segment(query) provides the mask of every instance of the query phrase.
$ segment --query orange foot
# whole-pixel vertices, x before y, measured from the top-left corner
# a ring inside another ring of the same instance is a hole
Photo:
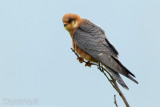
[[[88,62],[86,62],[85,66],[91,67],[92,64],[91,64],[89,60]]]
[[[83,58],[79,57],[76,59],[81,63],[85,62],[84,61]]]

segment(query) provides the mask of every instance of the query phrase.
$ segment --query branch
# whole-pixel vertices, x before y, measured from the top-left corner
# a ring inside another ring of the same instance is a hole
[[[111,79],[111,80],[108,81],[111,83],[111,84],[119,94],[126,106],[126,107],[130,107],[124,95],[120,89],[116,81],[109,72],[110,71],[106,70],[108,68],[105,69],[103,68],[109,75]],[[102,71],[107,78],[108,80],[108,78],[105,72],[103,71]],[[103,67],[102,65],[101,67]]]
[[[114,102],[116,106],[117,107],[118,107],[118,105],[116,99],[116,95],[114,95]]]
[[[108,69],[103,67],[103,66],[100,62],[98,63],[91,63],[91,65],[96,65],[100,71],[104,74],[113,87],[119,94],[126,106],[126,107],[130,107],[124,95],[120,89],[116,81],[110,73]],[[71,49],[79,59],[80,59],[79,55],[75,52],[75,50],[71,48]],[[118,107],[117,102],[116,103],[114,102],[116,105],[116,107]],[[88,63],[86,61],[83,62]],[[108,76],[109,74],[109,78]]]

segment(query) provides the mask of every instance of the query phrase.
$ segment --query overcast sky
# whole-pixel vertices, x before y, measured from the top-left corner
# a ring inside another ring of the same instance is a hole
[[[10,107],[14,104],[14,107],[30,107],[31,105],[16,103],[14,102],[25,99],[33,101],[36,99],[37,103],[31,106],[34,107],[115,107],[114,102],[114,94],[117,95],[117,102],[120,107],[124,107],[124,104],[121,99],[105,77],[96,67],[89,68],[78,62],[75,55],[71,50],[72,42],[68,32],[63,28],[62,18],[65,13],[74,13],[78,14],[82,17],[88,19],[102,28],[106,33],[108,39],[116,48],[120,54],[119,59],[132,73],[136,75],[136,79],[139,83],[138,85],[123,76],[123,78],[130,89],[128,91],[119,86],[125,95],[131,107],[158,107],[160,103],[159,99],[160,95],[160,77],[159,79],[160,72],[159,68],[160,64],[160,16],[160,4],[159,0],[87,0],[76,1],[74,0],[15,0],[0,0],[0,86],[0,107]],[[21,101],[24,103],[27,101]]]

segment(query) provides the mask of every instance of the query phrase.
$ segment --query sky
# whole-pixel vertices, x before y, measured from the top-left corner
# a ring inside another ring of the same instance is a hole
[[[114,102],[114,95],[117,95],[117,102],[120,107],[125,107],[123,102],[106,78],[97,68],[93,66],[90,68],[85,66],[77,61],[73,52],[71,51],[72,43],[69,33],[63,28],[62,18],[65,13],[75,13],[91,21],[102,28],[105,32],[109,40],[116,48],[119,52],[119,59],[130,71],[136,75],[136,79],[139,83],[138,85],[126,78],[122,76],[124,80],[129,88],[129,91],[124,89],[120,86],[122,91],[126,97],[131,107],[158,107],[160,104],[159,100],[160,92],[160,77],[159,79],[160,72],[159,68],[160,64],[159,60],[160,48],[160,16],[159,12],[160,8],[160,0],[87,0],[77,1],[73,0],[0,0],[0,86],[0,107],[70,107],[115,107]]]

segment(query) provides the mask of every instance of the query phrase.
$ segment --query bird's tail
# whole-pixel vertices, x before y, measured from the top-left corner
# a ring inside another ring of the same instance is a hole
[[[113,57],[112,57],[117,62],[117,64],[119,64],[120,66],[123,69],[123,73],[120,73],[128,78],[138,84],[138,82],[133,77],[135,77],[135,75],[129,71],[126,67],[122,65],[122,63],[119,60]],[[132,77],[132,76],[134,76]]]
[[[129,90],[129,89],[119,74],[111,69],[109,69],[109,68],[105,66],[105,67],[110,73],[117,82],[124,88],[128,90]]]

